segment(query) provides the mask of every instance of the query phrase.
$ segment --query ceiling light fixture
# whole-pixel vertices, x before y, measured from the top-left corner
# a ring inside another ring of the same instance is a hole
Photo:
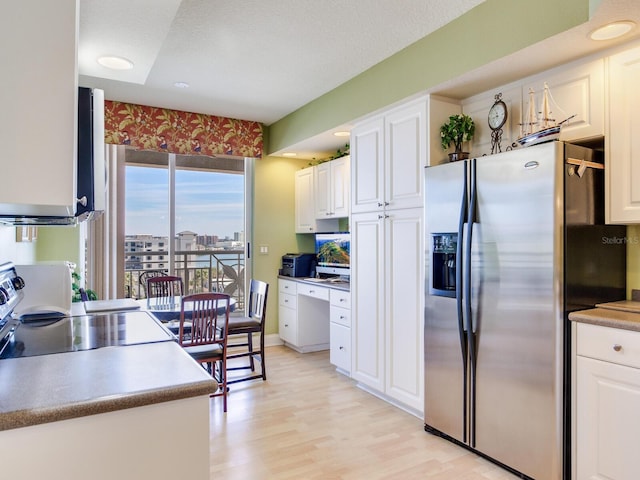
[[[189,87],[189,84],[186,82],[181,82],[179,81],[174,83],[174,87],[184,89]]]
[[[297,156],[297,153],[293,152],[285,152],[281,154],[285,157],[293,157]]]
[[[589,36],[592,40],[601,41],[614,39],[623,36],[634,28],[636,24],[632,21],[616,21],[598,28],[590,33]]]
[[[334,136],[339,137],[345,137],[350,136],[350,132],[346,131],[337,131],[333,133]]]
[[[97,59],[97,61],[99,64],[107,68],[115,70],[127,70],[132,69],[134,65],[133,62],[123,57],[115,56],[102,56]]]

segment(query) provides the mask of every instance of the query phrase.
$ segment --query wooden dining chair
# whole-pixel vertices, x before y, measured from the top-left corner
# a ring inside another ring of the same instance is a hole
[[[226,362],[229,317],[231,308],[230,296],[222,293],[199,293],[182,297],[179,329],[178,334],[179,343],[195,360],[204,366],[219,384],[219,391],[210,396],[223,396],[223,410],[227,412],[227,385]],[[190,328],[187,333],[187,324]]]
[[[264,339],[267,300],[269,284],[252,278],[248,297],[245,306],[246,316],[231,316],[229,322],[229,337],[246,335],[246,340],[234,342],[228,344],[229,352],[226,359],[248,357],[248,365],[230,367],[226,370],[245,370],[250,369],[252,373],[255,372],[255,360],[259,360],[261,367],[261,372],[228,380],[228,384],[249,380],[261,378],[266,381],[266,373]],[[255,333],[259,334],[259,349],[254,350],[253,337]],[[235,353],[239,349],[243,351]]]
[[[184,292],[183,282],[182,277],[165,275],[163,276],[158,276],[147,279],[147,297],[150,298],[183,296]]]

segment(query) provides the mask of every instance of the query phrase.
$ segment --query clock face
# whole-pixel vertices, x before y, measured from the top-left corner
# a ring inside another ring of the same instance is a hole
[[[488,117],[488,121],[489,127],[493,130],[499,129],[505,124],[507,117],[507,113],[506,104],[500,100],[493,104],[489,112]]]

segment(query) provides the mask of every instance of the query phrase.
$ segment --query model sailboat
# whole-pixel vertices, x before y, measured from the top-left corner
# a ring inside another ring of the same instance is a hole
[[[517,141],[521,146],[528,146],[558,139],[560,135],[560,131],[563,124],[575,116],[574,114],[558,124],[552,116],[549,87],[545,82],[541,104],[539,113],[536,110],[535,97],[535,93],[531,88],[529,92],[529,100],[525,118],[521,125],[521,133]]]

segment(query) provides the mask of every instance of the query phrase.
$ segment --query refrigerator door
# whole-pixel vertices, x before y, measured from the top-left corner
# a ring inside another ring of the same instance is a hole
[[[475,406],[472,410],[471,447],[537,480],[556,480],[561,473],[562,409],[562,301],[561,289],[562,269],[562,143],[550,143],[476,159],[477,215],[472,234],[471,277],[474,339],[477,353],[474,366]]]
[[[425,365],[425,424],[462,442],[467,442],[466,385],[466,338],[461,339],[459,311],[461,298],[456,298],[456,286],[461,287],[460,283],[455,283],[461,269],[455,262],[461,239],[459,235],[461,207],[466,195],[466,181],[467,161],[461,161],[425,169],[425,255],[426,263],[425,267],[426,281],[424,345]]]

